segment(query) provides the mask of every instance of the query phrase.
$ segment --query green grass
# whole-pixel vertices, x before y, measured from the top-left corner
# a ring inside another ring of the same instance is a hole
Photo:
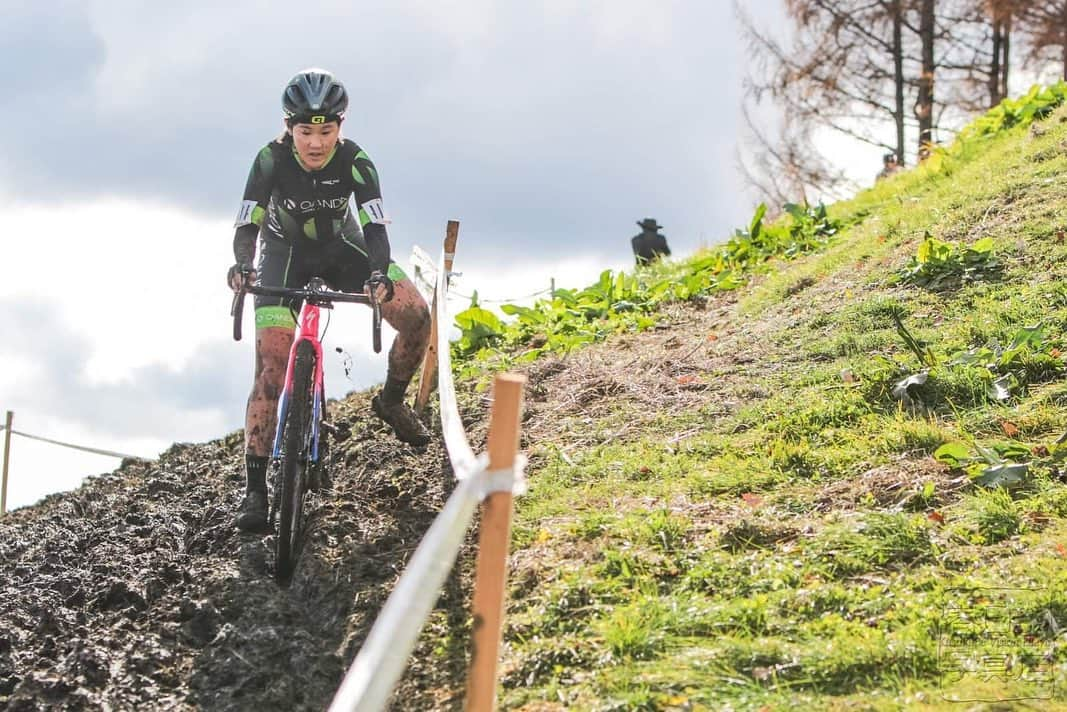
[[[968,144],[932,164],[903,173],[828,210],[843,228],[823,249],[752,272],[750,283],[739,288],[715,369],[700,377],[719,389],[685,413],[654,418],[619,441],[565,450],[550,441],[536,443],[528,493],[516,501],[513,548],[524,562],[511,581],[499,702],[507,709],[650,710],[785,709],[979,709],[951,700],[1008,697],[1046,691],[1024,681],[966,675],[946,682],[943,637],[952,612],[964,604],[987,613],[995,589],[1018,589],[1010,605],[1026,634],[1009,635],[1020,666],[1047,671],[1058,682],[1056,695],[1019,709],[1067,709],[1067,471],[1067,447],[1058,442],[1067,432],[1067,238],[1067,110],[1060,109],[1034,137],[1023,126]],[[931,286],[904,278],[926,234],[965,246],[990,237],[999,268]],[[1030,465],[1026,478],[1012,489],[991,489],[932,458],[945,443],[960,443],[970,452],[1011,452]],[[1044,341],[997,369],[952,361],[962,351],[1008,345],[1020,328],[1044,323]],[[634,416],[621,401],[610,416],[572,425],[599,443]],[[1014,379],[1008,398],[991,397],[991,382],[1009,372]],[[688,262],[659,267],[653,278],[683,280]],[[902,378],[924,373],[904,402],[892,393]],[[758,357],[734,368],[729,357],[752,350]],[[896,314],[914,343],[907,342],[892,318]]]

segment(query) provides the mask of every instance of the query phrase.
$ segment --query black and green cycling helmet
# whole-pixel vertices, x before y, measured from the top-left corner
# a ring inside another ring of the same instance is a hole
[[[290,80],[283,93],[283,109],[287,124],[291,126],[300,123],[320,124],[335,121],[342,121],[348,105],[348,94],[343,84],[329,71],[317,68],[310,68],[301,71]]]

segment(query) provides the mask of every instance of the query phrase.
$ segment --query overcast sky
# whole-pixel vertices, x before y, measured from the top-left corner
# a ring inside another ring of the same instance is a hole
[[[314,0],[265,9],[263,2],[148,3],[118,0],[0,0],[0,92],[7,110],[1,113],[0,198],[7,245],[0,266],[0,306],[8,317],[0,351],[0,410],[15,410],[15,430],[151,457],[175,441],[205,441],[241,427],[251,376],[251,342],[232,343],[224,274],[231,261],[232,222],[256,151],[281,131],[280,92],[291,75],[308,65],[330,68],[345,82],[353,99],[342,132],[365,147],[381,174],[394,257],[404,265],[414,244],[437,256],[447,219],[460,219],[459,290],[489,298],[512,298],[549,285],[584,287],[604,268],[628,268],[635,221],[655,216],[678,256],[724,239],[752,214],[736,170],[743,52],[729,2],[608,0],[573,1],[407,0],[373,3]],[[118,464],[112,460],[14,439],[8,506],[21,506]],[[368,321],[358,310],[337,309],[329,337],[328,385],[332,396],[382,381],[386,365],[364,345]],[[777,0],[745,4],[771,19],[779,13]],[[347,380],[334,346],[346,348],[355,368]]]

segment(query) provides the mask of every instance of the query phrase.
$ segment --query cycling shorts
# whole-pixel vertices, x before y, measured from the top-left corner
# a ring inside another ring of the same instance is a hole
[[[331,290],[363,294],[365,282],[370,278],[370,269],[366,253],[359,245],[344,239],[329,240],[322,243],[302,244],[297,248],[285,241],[261,235],[259,255],[256,263],[257,285],[299,288],[305,286],[312,277],[321,277]],[[282,327],[293,328],[303,300],[256,295],[255,300],[256,328]],[[406,273],[394,262],[390,262],[387,275],[394,283],[406,279]]]

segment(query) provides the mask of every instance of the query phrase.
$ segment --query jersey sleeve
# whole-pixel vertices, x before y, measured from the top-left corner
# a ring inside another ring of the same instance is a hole
[[[255,160],[249,173],[241,205],[234,226],[238,228],[250,224],[261,226],[264,218],[272,190],[274,159],[271,146],[267,145],[261,150]]]
[[[378,174],[374,164],[364,150],[359,149],[353,159],[351,170],[353,182],[353,195],[358,211],[359,220],[368,252],[368,259],[371,269],[385,273],[388,269],[390,258],[390,248],[385,225],[391,222],[384,208]]]
[[[351,170],[354,184],[353,193],[358,210],[360,225],[364,229],[370,224],[386,225],[391,222],[388,217],[384,208],[378,174],[372,161],[363,149],[359,149],[353,160]]]

